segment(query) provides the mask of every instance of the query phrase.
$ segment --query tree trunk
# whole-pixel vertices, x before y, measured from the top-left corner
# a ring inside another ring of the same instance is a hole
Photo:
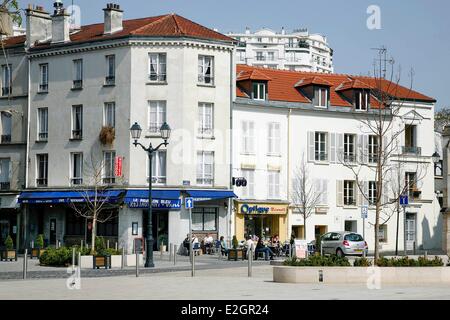
[[[96,235],[97,217],[95,212],[94,214],[92,224],[92,240],[91,253],[94,254],[95,254],[95,245]]]
[[[304,217],[304,225],[303,234],[304,232],[302,239],[306,240],[306,217]]]

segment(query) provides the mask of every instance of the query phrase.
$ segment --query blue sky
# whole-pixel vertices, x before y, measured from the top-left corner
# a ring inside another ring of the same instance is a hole
[[[450,37],[448,33],[450,29],[450,1],[446,0],[329,0],[302,1],[298,0],[135,0],[115,0],[124,10],[126,19],[169,13],[176,13],[211,28],[217,28],[222,33],[243,31],[247,26],[254,30],[265,27],[279,31],[283,26],[289,31],[296,28],[307,27],[311,33],[320,33],[326,35],[330,44],[334,50],[334,64],[336,73],[362,74],[367,75],[373,68],[373,62],[377,52],[370,49],[384,45],[388,48],[388,54],[394,58],[397,66],[401,66],[402,74],[401,83],[409,86],[408,71],[414,69],[414,80],[413,89],[438,99],[437,107],[450,106]],[[115,1],[72,0],[81,7],[81,24],[88,24],[102,21],[104,4]],[[381,30],[369,30],[366,25],[366,21],[369,16],[366,12],[369,5],[378,5],[381,10]],[[40,0],[33,3],[43,5],[49,10],[54,0]],[[27,4],[33,0],[20,0],[21,7],[25,8]],[[71,0],[63,0],[66,7],[71,4]]]

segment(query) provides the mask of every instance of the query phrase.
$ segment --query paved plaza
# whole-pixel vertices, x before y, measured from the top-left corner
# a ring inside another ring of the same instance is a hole
[[[77,290],[69,290],[66,285],[67,279],[52,279],[6,280],[0,281],[0,300],[13,299],[57,299],[75,300],[80,299],[139,299],[210,300],[303,300],[307,299],[320,300],[324,299],[331,300],[359,299],[363,300],[390,299],[406,300],[411,299],[450,299],[450,289],[447,285],[437,286],[383,286],[378,290],[370,290],[366,287],[361,285],[296,284],[281,284],[272,282],[272,266],[265,264],[258,264],[253,269],[253,278],[248,278],[248,269],[244,266],[231,266],[220,268],[198,269],[195,278],[191,277],[190,271],[176,271],[168,273],[153,273],[143,274],[138,278],[132,275],[111,277],[91,278],[81,278],[81,288]]]

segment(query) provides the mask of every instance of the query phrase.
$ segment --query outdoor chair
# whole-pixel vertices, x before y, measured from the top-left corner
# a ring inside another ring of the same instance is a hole
[[[200,255],[200,252],[201,248],[199,243],[195,243],[193,247],[193,251],[194,255]]]

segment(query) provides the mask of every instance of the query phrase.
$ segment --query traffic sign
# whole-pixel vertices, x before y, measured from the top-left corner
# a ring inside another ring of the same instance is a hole
[[[192,198],[186,198],[185,201],[185,208],[188,209],[193,209],[194,207],[194,199]]]
[[[405,207],[409,205],[409,200],[408,195],[401,195],[399,199],[400,205]]]
[[[361,215],[362,219],[367,219],[368,217],[368,206],[362,206],[361,209]]]

